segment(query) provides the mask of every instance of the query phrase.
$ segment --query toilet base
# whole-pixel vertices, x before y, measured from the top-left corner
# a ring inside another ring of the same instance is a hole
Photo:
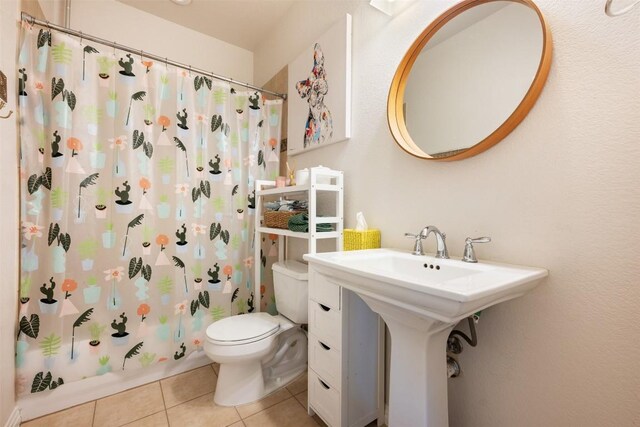
[[[219,406],[235,406],[250,403],[261,399],[288,384],[302,374],[307,368],[307,337],[300,327],[295,327],[281,333],[278,337],[279,341],[274,351],[262,360],[246,363],[220,363],[218,379],[213,401]]]
[[[233,406],[258,400],[267,394],[264,382],[261,363],[259,361],[251,363],[230,364],[226,363],[220,365],[214,400],[217,405],[224,406]]]

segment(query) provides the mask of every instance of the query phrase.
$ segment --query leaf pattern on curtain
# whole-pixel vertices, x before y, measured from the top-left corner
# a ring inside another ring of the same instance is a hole
[[[254,180],[273,179],[277,176],[282,101],[264,101],[259,92],[236,92],[227,84],[95,44],[86,46],[70,36],[45,30],[25,28],[19,58],[21,130],[21,219],[22,233],[19,331],[16,356],[19,393],[40,392],[91,376],[179,360],[202,349],[207,325],[226,316],[254,311],[253,267],[267,269],[266,257],[276,255],[268,241],[261,260],[253,260]],[[272,285],[261,282],[262,310],[275,312]]]

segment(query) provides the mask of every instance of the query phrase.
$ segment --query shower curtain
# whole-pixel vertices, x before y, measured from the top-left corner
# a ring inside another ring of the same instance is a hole
[[[21,120],[21,224],[22,230],[19,328],[16,359],[19,394],[42,392],[82,378],[180,360],[195,351],[202,351],[207,325],[223,317],[255,311],[252,269],[266,264],[266,256],[253,260],[254,180],[276,178],[278,167],[282,101],[265,101],[259,92],[236,92],[226,83],[62,34],[38,28],[24,28],[19,56],[19,93]],[[265,310],[274,311],[271,287],[260,285]]]

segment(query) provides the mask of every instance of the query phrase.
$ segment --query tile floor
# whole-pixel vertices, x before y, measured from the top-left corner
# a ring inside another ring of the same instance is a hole
[[[286,387],[257,402],[237,407],[222,407],[214,404],[213,399],[217,378],[217,364],[209,365],[158,381],[23,423],[22,427],[116,427],[120,426],[135,427],[159,427],[163,426],[196,427],[200,426],[215,427],[315,427],[326,425],[316,416],[309,417],[306,410],[307,402],[307,377],[305,373]]]

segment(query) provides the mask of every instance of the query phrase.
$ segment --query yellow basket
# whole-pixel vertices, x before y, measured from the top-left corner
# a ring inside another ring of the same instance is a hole
[[[345,229],[343,233],[343,251],[380,248],[381,246],[381,234],[379,229],[372,229],[361,231],[353,229]]]

